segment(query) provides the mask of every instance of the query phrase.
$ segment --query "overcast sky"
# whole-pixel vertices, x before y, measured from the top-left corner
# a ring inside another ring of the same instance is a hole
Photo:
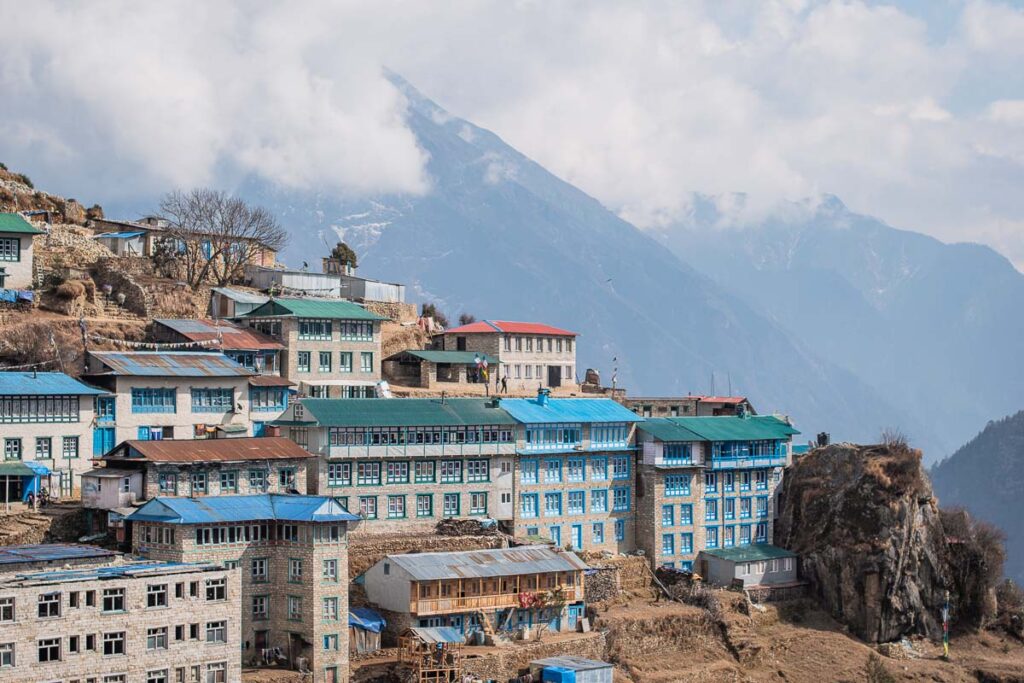
[[[100,203],[152,197],[173,186],[229,185],[251,172],[290,187],[357,193],[430,191],[423,154],[403,122],[403,99],[381,75],[382,65],[393,69],[452,112],[495,131],[514,146],[641,226],[670,222],[685,212],[689,193],[748,192],[755,206],[827,192],[840,196],[851,208],[945,240],[988,242],[1024,268],[1024,4],[1007,0],[907,0],[903,2],[814,2],[799,0],[620,2],[480,2],[184,2],[0,0],[4,36],[0,43],[0,161],[28,173],[42,188]]]

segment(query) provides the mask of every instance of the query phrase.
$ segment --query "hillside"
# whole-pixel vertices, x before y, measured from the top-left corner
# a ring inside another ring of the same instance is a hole
[[[1004,415],[1024,405],[1024,364],[1012,362],[1024,330],[1024,277],[1006,259],[984,245],[946,244],[918,233],[892,228],[879,220],[852,212],[835,197],[780,206],[765,218],[735,221],[716,208],[723,198],[695,197],[689,219],[659,231],[660,240],[682,259],[729,288],[825,358],[858,377],[881,395],[889,397],[926,429],[918,432],[909,424],[898,425],[934,459],[948,455],[995,415]],[[743,205],[742,196],[732,201]]]
[[[931,475],[936,493],[944,506],[956,505],[965,507],[974,515],[999,526],[1007,535],[1006,547],[1007,551],[1006,574],[1024,585],[1024,474],[1024,410],[1011,416],[989,423],[983,431],[948,458],[933,468]]]

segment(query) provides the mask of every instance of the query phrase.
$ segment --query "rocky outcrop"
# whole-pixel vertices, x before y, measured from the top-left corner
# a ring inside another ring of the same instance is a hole
[[[921,465],[921,452],[902,446],[857,446],[842,444],[815,449],[787,470],[782,491],[782,509],[776,527],[775,543],[801,554],[801,573],[823,606],[861,638],[870,642],[886,642],[914,632],[933,638],[941,637],[941,612],[947,587],[951,586],[946,539],[936,499]]]

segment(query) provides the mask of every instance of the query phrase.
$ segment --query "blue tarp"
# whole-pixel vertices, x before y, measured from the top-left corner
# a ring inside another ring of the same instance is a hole
[[[130,232],[116,232],[99,234],[95,236],[95,239],[120,238],[127,239],[137,237],[143,235],[144,231],[134,231]]]
[[[364,607],[357,607],[351,609],[349,613],[349,625],[364,630],[376,633],[380,633],[386,625],[385,619],[379,614],[370,608]]]

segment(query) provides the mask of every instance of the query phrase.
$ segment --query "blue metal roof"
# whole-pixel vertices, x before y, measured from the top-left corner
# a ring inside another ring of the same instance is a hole
[[[613,400],[605,398],[548,398],[545,402],[535,398],[527,399],[513,398],[501,400],[500,406],[504,409],[517,421],[524,424],[545,423],[598,423],[603,422],[630,423],[643,421],[643,419]]]
[[[376,633],[380,633],[384,626],[386,626],[386,620],[377,612],[367,607],[355,607],[350,609],[349,614],[349,626],[353,626],[368,631]]]
[[[17,545],[0,547],[0,564],[13,564],[35,562],[60,562],[70,560],[93,558],[110,558],[120,554],[107,549],[89,545],[56,543],[50,544]]]
[[[95,235],[94,239],[116,238],[127,239],[141,236],[146,233],[142,231],[133,231],[131,232],[114,232]]]
[[[182,377],[215,377],[250,376],[255,374],[222,353],[196,352],[90,352],[91,356],[101,362],[108,368],[110,374],[125,376]]]
[[[99,395],[108,393],[87,385],[63,373],[57,372],[22,372],[0,371],[0,395]]]
[[[126,519],[133,521],[148,521],[175,524],[204,524],[266,520],[312,522],[358,521],[359,517],[352,514],[335,498],[323,496],[276,494],[194,498],[158,497],[150,500]]]

